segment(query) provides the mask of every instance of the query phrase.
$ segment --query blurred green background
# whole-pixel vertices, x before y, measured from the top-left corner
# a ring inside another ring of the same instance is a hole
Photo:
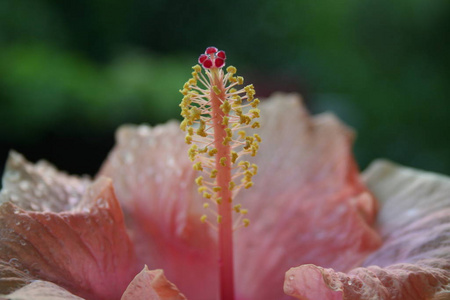
[[[300,92],[312,112],[332,111],[358,132],[355,149],[361,169],[375,158],[383,157],[414,167],[450,174],[450,113],[448,104],[450,92],[450,0],[396,0],[248,1],[110,0],[1,0],[0,9],[0,160],[5,161],[9,149],[15,149],[34,162],[43,157],[68,172],[95,174],[114,142],[114,131],[122,123],[160,123],[179,116],[180,88],[190,75],[191,67],[205,47],[213,45],[227,51],[228,63],[238,66],[238,72],[255,85],[259,97],[268,97],[273,91]]]

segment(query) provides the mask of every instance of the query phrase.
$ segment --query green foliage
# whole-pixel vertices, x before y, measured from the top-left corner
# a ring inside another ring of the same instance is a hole
[[[258,1],[254,0],[219,2],[203,0],[195,1],[161,0],[105,1],[3,0],[0,6],[0,137],[12,144],[39,139],[53,129],[112,134],[113,129],[124,122],[148,122],[154,124],[179,116],[179,89],[189,74],[196,57],[206,46],[213,45],[225,50],[242,74],[248,74],[256,80],[256,89],[266,96],[273,91],[287,88],[301,92],[313,111],[333,110],[359,133],[356,145],[358,159],[363,167],[377,157],[385,157],[405,164],[450,174],[448,105],[450,70],[450,2],[446,0],[390,0]]]

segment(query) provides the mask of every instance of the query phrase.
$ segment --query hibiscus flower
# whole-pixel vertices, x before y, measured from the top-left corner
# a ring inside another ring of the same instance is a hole
[[[352,131],[328,113],[310,118],[297,95],[276,94],[261,104],[261,127],[259,133],[263,141],[257,155],[250,160],[259,165],[259,172],[253,179],[255,187],[238,195],[236,200],[245,204],[251,224],[234,232],[234,254],[235,298],[241,300],[263,299],[351,300],[388,299],[410,300],[429,299],[448,299],[450,291],[450,257],[448,232],[450,227],[450,179],[442,176],[406,168],[384,161],[376,162],[360,177],[351,152]],[[189,148],[177,121],[154,127],[124,125],[117,132],[117,142],[95,180],[66,175],[45,162],[29,163],[19,153],[11,152],[6,165],[0,202],[0,292],[8,299],[218,299],[219,282],[217,257],[218,253],[217,231],[200,221],[205,211],[194,180],[198,175],[186,153]]]

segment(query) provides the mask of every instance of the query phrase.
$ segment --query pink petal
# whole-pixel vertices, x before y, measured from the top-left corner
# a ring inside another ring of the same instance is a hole
[[[365,179],[368,185],[381,202],[381,209],[378,218],[378,226],[384,240],[383,246],[367,258],[362,264],[363,268],[356,268],[346,274],[310,265],[301,266],[290,270],[286,273],[285,292],[300,299],[319,299],[329,300],[342,299],[355,300],[378,299],[414,300],[431,299],[450,299],[450,238],[448,234],[450,230],[450,178],[434,174],[397,166],[391,163],[380,161],[373,164],[365,173]]]
[[[187,153],[188,146],[184,143],[184,134],[179,128],[179,123],[173,122],[167,124],[153,128],[146,126],[124,126],[117,132],[117,144],[109,156],[100,173],[113,179],[119,200],[123,205],[128,225],[133,231],[133,241],[137,248],[138,256],[141,264],[146,264],[152,269],[163,269],[168,276],[189,299],[214,299],[217,292],[217,263],[215,235],[207,225],[200,223],[200,218],[203,213],[202,202],[194,182],[196,175],[188,158]]]
[[[176,286],[167,280],[162,270],[154,270],[150,271],[146,265],[143,270],[135,277],[126,290],[121,299],[122,300],[133,300],[137,299],[158,300],[186,300],[183,294],[180,293]]]
[[[11,270],[17,269],[31,278],[36,278],[53,282],[76,294],[89,299],[118,299],[137,270],[134,259],[134,252],[125,228],[122,212],[113,192],[111,180],[104,178],[99,178],[93,185],[89,187],[82,199],[76,201],[76,205],[69,211],[59,213],[26,211],[9,202],[3,203],[0,207],[0,262],[0,273],[4,273],[7,268]],[[53,179],[50,175],[44,183],[50,185],[43,188],[50,196],[52,203],[60,203],[60,207],[66,207],[63,199],[57,198],[68,196],[63,193],[54,193],[65,185],[59,183],[56,175]],[[28,191],[24,191],[24,200],[18,187],[16,194],[19,200],[15,203],[27,206],[26,199],[29,195]],[[38,173],[39,165],[33,170],[27,170],[29,177]],[[7,192],[2,195],[8,194],[11,187],[5,187]],[[0,282],[6,279],[1,277]],[[10,283],[6,288],[11,287]]]
[[[346,271],[357,265],[371,252],[381,245],[379,235],[371,228],[377,209],[375,200],[359,178],[358,170],[352,155],[351,145],[353,137],[353,133],[333,116],[327,114],[312,118],[302,106],[298,96],[277,94],[261,106],[261,133],[262,141],[260,150],[254,160],[259,167],[259,172],[254,178],[255,185],[249,190],[242,191],[238,199],[249,211],[250,227],[237,231],[235,240],[236,260],[236,281],[237,289],[243,299],[286,299],[282,289],[285,271],[293,266],[304,264],[315,264]]]
[[[21,289],[17,290],[10,294],[3,296],[8,299],[19,300],[75,300],[82,300],[84,299],[70,293],[66,290],[53,283],[49,282],[36,280]]]
[[[63,172],[59,171],[47,162],[43,161],[33,164],[26,161],[23,156],[16,152],[11,151],[6,163],[3,179],[3,187],[0,196],[0,203],[9,202],[13,203],[26,210],[33,211],[52,211],[54,212],[67,211],[74,207],[81,199],[91,181],[87,178],[81,178],[74,176],[70,176]]]

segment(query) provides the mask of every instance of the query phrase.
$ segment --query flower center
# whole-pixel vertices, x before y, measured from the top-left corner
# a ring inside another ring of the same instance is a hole
[[[195,170],[202,171],[204,175],[197,177],[198,190],[207,201],[203,205],[207,212],[201,217],[201,221],[217,229],[219,237],[219,272],[221,289],[220,294],[222,300],[234,300],[233,265],[233,250],[232,235],[233,231],[239,228],[248,226],[250,222],[245,216],[247,212],[240,203],[234,203],[233,199],[243,189],[248,189],[253,185],[252,178],[256,174],[258,169],[256,165],[241,158],[246,155],[255,156],[259,147],[260,138],[258,134],[246,135],[249,129],[259,128],[259,122],[253,120],[259,118],[258,99],[254,98],[255,92],[252,84],[240,89],[235,88],[243,84],[244,78],[236,75],[236,67],[230,66],[226,69],[227,74],[221,69],[225,66],[226,54],[214,47],[208,47],[204,54],[200,55],[198,62],[203,66],[204,74],[199,64],[193,67],[192,78],[188,80],[181,91],[184,96],[180,105],[184,119],[180,125],[180,129],[187,132],[186,143],[191,145],[188,154]],[[216,223],[208,220],[208,216],[216,216]],[[233,221],[233,211],[238,215]]]

